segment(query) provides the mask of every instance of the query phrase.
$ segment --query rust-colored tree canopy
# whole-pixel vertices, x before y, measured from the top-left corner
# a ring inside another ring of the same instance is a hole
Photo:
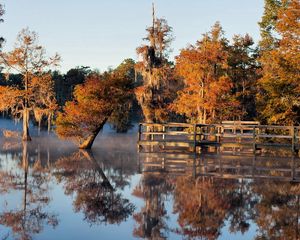
[[[116,89],[127,91],[134,88],[135,97],[140,108],[145,122],[156,122],[181,121],[203,123],[216,123],[226,120],[259,120],[264,123],[277,124],[299,124],[299,0],[265,0],[265,10],[259,25],[261,29],[261,41],[256,47],[250,34],[232,36],[232,40],[226,39],[220,23],[214,24],[209,32],[203,34],[196,43],[182,49],[179,55],[175,57],[175,64],[169,58],[174,31],[165,18],[156,18],[154,6],[152,23],[146,30],[145,43],[136,49],[138,60],[125,59],[121,65],[96,77],[88,67],[72,69],[64,76],[57,72],[51,72],[51,68],[58,65],[59,56],[48,57],[44,48],[38,42],[37,34],[26,29],[22,30],[18,36],[14,50],[10,52],[1,52],[1,62],[7,72],[21,74],[21,84],[15,79],[11,80],[13,84],[0,84],[0,109],[17,118],[23,118],[23,140],[30,140],[28,125],[31,117],[40,125],[47,120],[49,129],[58,107],[55,97],[57,96],[59,105],[66,110],[56,121],[61,125],[63,115],[66,120],[63,128],[57,127],[59,135],[74,139],[83,147],[90,147],[96,135],[107,121],[119,132],[125,132],[132,126],[129,117],[132,101],[124,101]],[[119,86],[106,84],[114,78],[119,80]],[[94,93],[92,89],[93,83],[98,92]],[[4,12],[0,4],[0,17]],[[87,79],[81,87],[74,87],[82,83]],[[126,82],[131,82],[129,89]],[[108,97],[117,95],[112,100]]]
[[[80,148],[91,148],[92,145],[97,135],[103,127],[106,122],[117,108],[131,99],[132,92],[131,91],[131,79],[125,75],[121,74],[118,72],[112,72],[110,73],[105,73],[102,75],[96,74],[92,74],[86,79],[84,84],[77,86],[74,91],[74,100],[66,103],[62,113],[59,113],[56,121],[57,127],[56,132],[60,137],[74,140],[79,144]]]
[[[56,104],[51,75],[47,73],[50,67],[56,66],[61,58],[57,55],[51,58],[47,57],[44,47],[38,44],[38,37],[36,33],[31,31],[28,29],[23,29],[18,35],[14,50],[8,53],[2,52],[0,54],[0,59],[2,64],[6,69],[8,73],[12,71],[20,73],[22,77],[22,82],[21,86],[1,86],[0,99],[0,111],[9,111],[15,118],[23,118],[23,140],[30,140],[29,130],[28,128],[30,115],[34,112],[37,121],[40,123],[42,116],[46,115],[50,120],[56,108]]]
[[[262,65],[262,77],[259,82],[261,93],[257,95],[260,105],[260,111],[263,118],[270,124],[300,124],[300,90],[299,86],[300,80],[300,53],[299,49],[300,45],[300,3],[296,0],[290,1],[283,1],[284,7],[279,8],[275,29],[278,38],[276,43],[276,47],[263,51],[260,61]]]
[[[230,92],[232,85],[231,80],[227,74],[226,70],[228,69],[228,53],[225,47],[226,42],[223,37],[223,31],[219,23],[216,23],[209,33],[203,35],[203,38],[199,40],[196,44],[182,50],[180,54],[176,59],[176,73],[184,79],[184,88],[178,92],[178,97],[171,106],[178,114],[183,114],[192,121],[202,123],[211,122],[225,118],[224,113],[227,108],[234,110],[238,103],[233,99],[230,98]]]

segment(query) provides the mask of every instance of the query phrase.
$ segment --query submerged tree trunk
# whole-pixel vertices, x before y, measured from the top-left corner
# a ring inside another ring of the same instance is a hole
[[[25,108],[23,112],[23,135],[22,140],[25,141],[31,141],[31,138],[29,132],[29,109],[27,108]]]
[[[38,119],[38,135],[40,135],[41,129],[41,119]]]
[[[98,134],[100,132],[107,120],[107,118],[105,118],[97,129],[96,129],[80,144],[79,148],[82,149],[91,149],[92,146],[94,141]]]
[[[27,196],[27,190],[28,166],[28,147],[26,142],[23,142],[22,162],[22,166],[24,171],[24,186],[23,203],[23,207],[24,215],[26,214]]]

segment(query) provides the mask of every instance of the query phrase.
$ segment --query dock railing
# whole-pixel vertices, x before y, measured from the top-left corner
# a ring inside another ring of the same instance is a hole
[[[138,144],[139,150],[146,146],[150,146],[150,151],[154,151],[154,147],[158,151],[172,148],[174,150],[184,148],[188,149],[190,151],[197,152],[200,147],[215,146],[234,147],[245,146],[252,147],[254,152],[255,151],[262,148],[271,147],[280,147],[289,148],[294,152],[299,153],[300,126],[294,126],[259,125],[259,122],[228,122],[230,121],[219,124],[200,124],[178,123],[165,123],[161,124],[155,123],[139,123],[138,140]]]

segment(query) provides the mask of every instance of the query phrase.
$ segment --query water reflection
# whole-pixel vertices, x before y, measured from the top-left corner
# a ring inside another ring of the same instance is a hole
[[[144,206],[140,210],[140,211],[134,214],[134,218],[136,222],[136,225],[133,232],[134,236],[141,238],[150,239],[167,239],[167,234],[169,230],[166,220],[168,218],[166,209],[165,208],[165,201],[167,201],[167,196],[172,192],[172,185],[168,181],[167,174],[158,174],[144,173],[140,181],[133,191],[134,195],[144,200]]]
[[[229,228],[231,232],[239,232],[244,233],[249,230],[251,216],[253,216],[253,210],[252,206],[256,203],[256,198],[250,195],[247,182],[235,180],[222,181],[221,179],[215,179],[211,177],[201,177],[197,179],[194,179],[190,177],[181,177],[177,179],[174,195],[175,200],[174,205],[174,210],[178,215],[178,220],[180,227],[175,231],[186,237],[191,238],[200,237],[206,239],[217,239],[221,234],[221,230],[224,226],[227,220],[229,223]],[[197,196],[193,198],[188,196]]]
[[[300,211],[299,207],[300,185],[298,180],[299,164],[299,159],[293,155],[289,157],[247,156],[239,156],[216,154],[203,154],[198,157],[169,154],[144,154],[140,157],[144,178],[150,173],[155,174],[157,180],[161,178],[160,182],[172,183],[169,187],[160,189],[160,195],[167,195],[171,189],[174,200],[173,205],[173,214],[176,214],[177,227],[171,226],[170,230],[185,239],[223,239],[224,229],[230,234],[243,236],[250,232],[251,225],[256,227],[256,232],[252,230],[252,235],[250,239],[299,239],[299,215]],[[155,240],[157,236],[153,232],[150,237],[144,234],[139,236]],[[156,201],[152,198],[145,199],[146,207],[153,206],[146,201]],[[142,181],[142,186],[138,187],[147,189],[147,183]],[[163,215],[164,219],[170,217]]]
[[[252,189],[255,194],[261,199],[255,207],[257,213],[255,221],[259,227],[259,233],[257,239],[299,239],[300,237],[299,230],[300,224],[299,220],[300,208],[299,202],[300,198],[300,185],[296,184],[273,182],[268,182],[263,185],[258,183],[253,185]]]
[[[44,229],[50,227],[55,228],[59,226],[61,214],[50,211],[53,191],[52,186],[57,184],[63,187],[66,196],[72,196],[72,203],[75,214],[82,213],[85,221],[91,226],[101,224],[119,224],[125,221],[133,214],[135,207],[129,200],[123,196],[122,191],[130,182],[130,177],[135,171],[135,165],[136,161],[132,161],[132,152],[119,152],[102,151],[101,148],[96,150],[96,158],[92,151],[78,151],[66,144],[58,140],[53,136],[40,137],[36,142],[21,143],[16,139],[1,139],[0,170],[0,202],[3,206],[0,210],[0,226],[5,227],[7,232],[4,236],[0,230],[0,238],[17,239],[34,239],[42,233]],[[126,164],[129,160],[135,164]],[[107,169],[104,173],[105,165]]]
[[[70,144],[61,142],[53,136],[41,136],[33,143],[21,143],[16,140],[1,140],[0,159],[0,239],[43,239],[56,236],[66,239],[82,239],[83,235],[91,239],[97,239],[100,231],[105,239],[125,238],[162,239],[255,239],[299,239],[300,209],[300,186],[296,181],[299,177],[299,158],[295,156],[265,154],[257,155],[237,155],[218,153],[205,153],[200,156],[177,154],[136,154],[136,140],[133,135],[111,135],[107,134],[97,141],[94,151],[78,151]],[[57,207],[61,202],[70,207],[70,211]],[[72,231],[66,231],[68,221],[72,221]],[[84,234],[79,236],[81,230]]]
[[[84,213],[84,220],[92,224],[96,224],[107,223],[112,224],[119,223],[126,220],[133,212],[135,208],[133,204],[127,199],[122,196],[112,185],[110,181],[105,174],[91,151],[84,151],[82,150],[75,153],[68,157],[63,157],[56,162],[55,169],[55,175],[59,183],[62,182],[67,195],[74,194],[76,195],[75,199],[73,203],[75,212],[79,212],[80,211]]]
[[[7,171],[1,170],[0,174],[3,178],[2,179],[0,188],[2,192],[8,193],[13,191],[21,196],[22,200],[18,200],[21,207],[16,208],[8,203],[0,214],[0,224],[11,228],[17,240],[18,239],[32,239],[32,235],[40,233],[43,229],[43,226],[47,224],[53,227],[57,227],[58,221],[57,214],[45,211],[45,206],[49,204],[50,199],[49,192],[49,168],[45,168],[41,166],[41,160],[39,157],[35,159],[31,159],[28,152],[28,146],[27,142],[23,142],[22,147],[22,155],[17,160],[16,164],[12,168]],[[29,167],[30,163],[33,166]]]

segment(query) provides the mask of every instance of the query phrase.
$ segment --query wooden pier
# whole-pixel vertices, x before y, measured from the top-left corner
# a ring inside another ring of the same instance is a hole
[[[138,140],[138,147],[139,151],[150,152],[169,152],[167,151],[180,152],[182,151],[187,152],[201,153],[201,149],[211,147],[234,148],[243,148],[252,149],[253,153],[259,150],[268,148],[285,149],[289,149],[294,153],[298,154],[300,147],[300,126],[294,126],[259,125],[259,122],[234,122],[228,121],[221,124],[199,124],[177,123],[167,123],[163,124],[149,123],[139,123]]]

